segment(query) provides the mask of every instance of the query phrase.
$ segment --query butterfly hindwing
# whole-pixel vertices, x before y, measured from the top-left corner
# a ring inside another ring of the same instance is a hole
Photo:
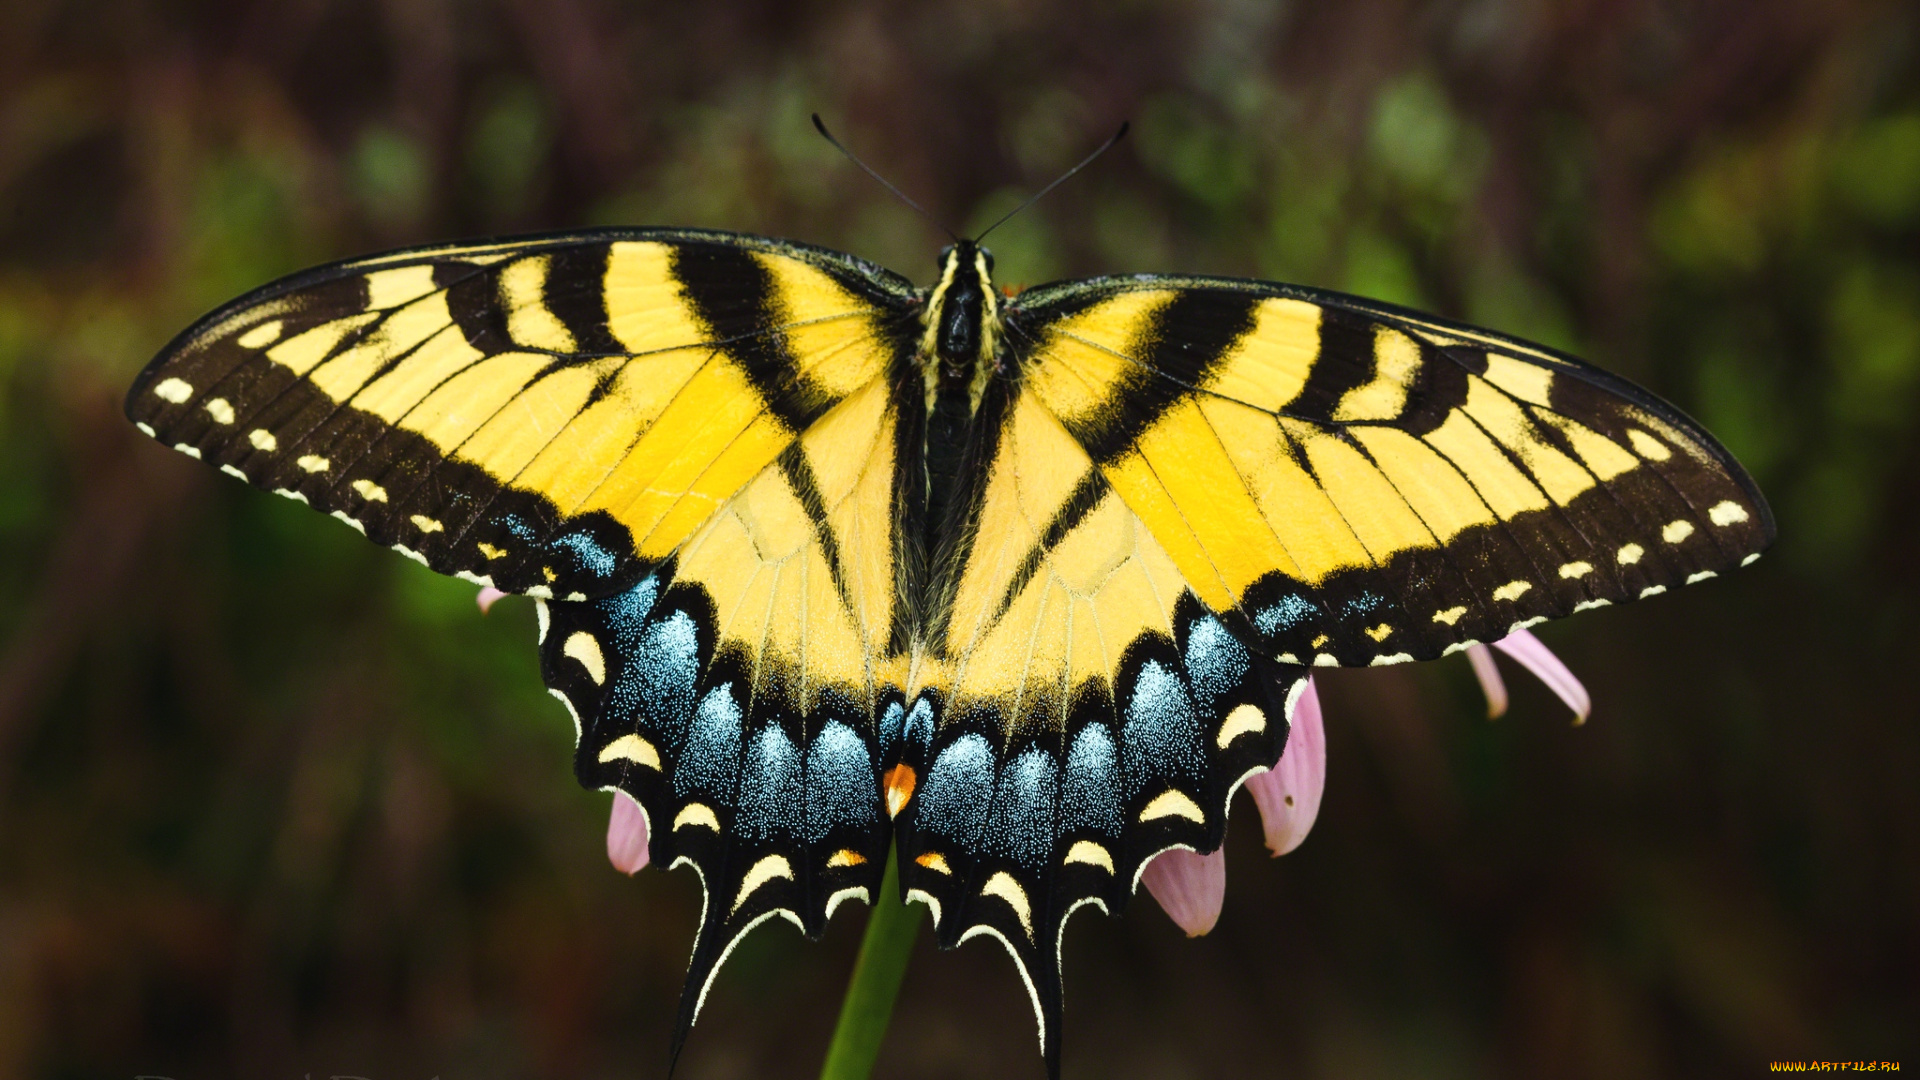
[[[689,863],[701,878],[705,901],[682,1007],[676,1050],[732,944],[762,921],[782,915],[816,938],[837,905],[852,897],[869,902],[880,880],[890,834],[879,791],[881,739],[876,717],[899,714],[898,674],[880,659],[893,618],[895,444],[889,382],[877,379],[816,420],[789,449],[716,512],[673,556],[625,592],[587,602],[554,602],[544,606],[541,651],[544,677],[580,724],[575,770],[588,788],[624,790],[638,801],[649,820],[652,860],[667,868]]]
[[[913,290],[901,279],[845,255],[723,232],[608,232],[402,252],[308,271],[230,303],[183,334],[147,367],[128,394],[128,415],[155,437],[257,485],[303,500],[445,573],[536,596],[588,598],[622,589],[681,545],[722,504],[846,395],[888,373],[912,324]]]
[[[1088,452],[1106,479],[1161,543],[1201,600],[1286,663],[1354,666],[1431,658],[1551,617],[1658,593],[1749,562],[1772,539],[1772,518],[1752,481],[1714,439],[1669,405],[1588,365],[1515,340],[1338,295],[1260,283],[1147,277],[1070,283],[1024,293],[1008,308],[1008,328],[1025,384]]]
[[[1173,845],[1209,852],[1222,842],[1229,796],[1248,775],[1274,764],[1286,737],[1290,695],[1305,676],[1250,649],[1188,590],[1176,565],[1071,436],[1031,392],[1013,392],[1002,410],[989,403],[986,461],[965,543],[952,550],[952,592],[933,646],[921,657],[897,753],[904,772],[890,773],[890,791],[911,776],[912,796],[897,821],[903,890],[928,902],[944,947],[983,933],[998,938],[1016,959],[1037,1010],[1043,1053],[1056,1060],[1061,987],[1058,950],[1066,917],[1086,903],[1116,912],[1125,905],[1147,860]]]

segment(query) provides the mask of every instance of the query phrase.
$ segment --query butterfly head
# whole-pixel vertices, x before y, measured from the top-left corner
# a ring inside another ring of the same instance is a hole
[[[944,278],[947,267],[956,260],[960,260],[967,265],[972,265],[974,253],[984,260],[984,272],[990,276],[994,268],[994,258],[991,251],[973,241],[962,241],[942,247],[937,262]]]

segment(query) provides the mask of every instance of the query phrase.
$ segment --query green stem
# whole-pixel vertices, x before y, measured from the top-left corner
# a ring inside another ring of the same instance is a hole
[[[878,896],[874,902],[832,1040],[821,1073],[821,1080],[868,1080],[879,1053],[918,932],[921,916],[920,907],[910,907],[900,901],[896,861],[890,850]]]

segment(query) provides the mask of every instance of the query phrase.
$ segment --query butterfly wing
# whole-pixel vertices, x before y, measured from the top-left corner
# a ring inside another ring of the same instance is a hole
[[[1120,911],[1150,858],[1173,845],[1212,851],[1224,837],[1227,802],[1241,781],[1275,763],[1286,736],[1287,716],[1306,674],[1246,648],[1187,586],[1175,561],[1033,391],[1002,383],[991,389],[982,413],[986,458],[971,529],[957,556],[951,600],[917,667],[899,752],[914,792],[896,823],[903,887],[933,910],[939,942],[948,948],[977,935],[994,936],[1012,953],[1032,999],[1049,1068],[1057,1070],[1061,992],[1059,951],[1065,920],[1082,905]]]
[[[1754,482],[1713,438],[1679,411],[1630,383],[1538,346],[1350,297],[1261,283],[1177,279],[1099,279],[1024,295],[1008,322],[1023,337],[1023,371],[1031,390],[1095,460],[1102,474],[1170,554],[1196,595],[1270,655],[1318,666],[1363,666],[1430,658],[1574,611],[1652,595],[1751,562],[1775,535],[1771,515]]]
[[[877,889],[890,832],[878,796],[879,716],[899,716],[899,677],[884,661],[896,617],[897,386],[920,333],[917,295],[902,279],[845,255],[722,232],[594,232],[411,251],[324,267],[269,286],[212,314],[159,354],[129,391],[128,415],[152,436],[253,483],[312,504],[440,571],[534,596],[540,604],[542,674],[578,725],[577,774],[589,788],[626,790],[649,817],[656,861],[694,866],[707,896],[674,1042],[676,1054],[725,955],[747,930],[778,914],[816,937],[838,903]]]
[[[920,782],[898,825],[904,886],[930,900],[944,945],[990,933],[1012,952],[1034,999],[1044,1055],[1057,1067],[1060,939],[1067,917],[1085,903],[1116,910],[1132,892],[1147,861],[1170,846],[1216,849],[1238,784],[1277,761],[1308,668],[1424,660],[1578,609],[1645,596],[1748,562],[1772,537],[1771,517],[1756,488],[1722,448],[1678,411],[1620,380],[1532,345],[1349,298],[1257,283],[1137,277],[1075,283],[1023,293],[1007,305],[1008,348],[1018,373],[985,420],[984,473],[967,536],[956,548],[949,616],[934,627],[899,753]]]
[[[485,244],[426,248],[337,264],[289,277],[221,308],[177,338],[143,371],[128,394],[127,415],[152,436],[252,483],[309,503],[437,570],[531,596],[593,598],[621,591],[683,544],[713,513],[847,395],[886,374],[916,299],[906,281],[848,256],[754,237],[704,232],[604,231]]]
[[[890,832],[879,789],[882,735],[875,718],[900,716],[901,665],[884,660],[895,607],[897,414],[890,380],[876,379],[821,417],[662,564],[627,591],[593,601],[543,604],[541,653],[544,678],[580,725],[575,770],[585,787],[624,790],[638,801],[650,822],[651,858],[662,866],[692,865],[700,876],[705,898],[674,1045],[676,1055],[720,965],[740,937],[777,914],[817,938],[835,908],[849,897],[869,901],[880,883]]]

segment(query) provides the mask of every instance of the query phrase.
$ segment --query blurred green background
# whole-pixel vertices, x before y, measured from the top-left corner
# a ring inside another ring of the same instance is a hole
[[[117,405],[129,378],[173,334],[215,303],[306,264],[416,242],[588,224],[695,225],[786,235],[859,253],[926,280],[941,238],[812,134],[815,109],[874,165],[955,227],[979,227],[1132,118],[1132,139],[992,238],[1005,283],[1131,270],[1253,275],[1355,291],[1537,338],[1642,382],[1703,420],[1752,470],[1779,513],[1780,544],[1751,571],[1539,630],[1594,690],[1595,719],[1578,730],[1543,689],[1516,675],[1514,712],[1489,724],[1463,660],[1326,678],[1331,777],[1315,835],[1288,859],[1269,861],[1242,805],[1220,928],[1190,943],[1146,900],[1122,920],[1078,919],[1066,941],[1068,1077],[1600,1077],[1753,1075],[1780,1058],[1903,1060],[1920,1069],[1920,443],[1920,14],[1910,2],[1750,0],[1285,4],[999,1],[938,7],[875,2],[623,4],[610,0],[314,0],[175,3],[15,0],[0,7],[0,943],[0,1077],[659,1077],[700,895],[691,874],[618,876],[603,855],[607,797],[574,786],[566,714],[541,691],[526,601],[477,615],[470,586],[436,577],[297,505],[249,490],[135,435]],[[811,1076],[824,1049],[863,917],[843,913],[818,947],[777,925],[751,938],[721,976],[677,1076]],[[923,939],[880,1068],[887,1077],[1040,1076],[1026,994],[991,942],[939,955]]]

